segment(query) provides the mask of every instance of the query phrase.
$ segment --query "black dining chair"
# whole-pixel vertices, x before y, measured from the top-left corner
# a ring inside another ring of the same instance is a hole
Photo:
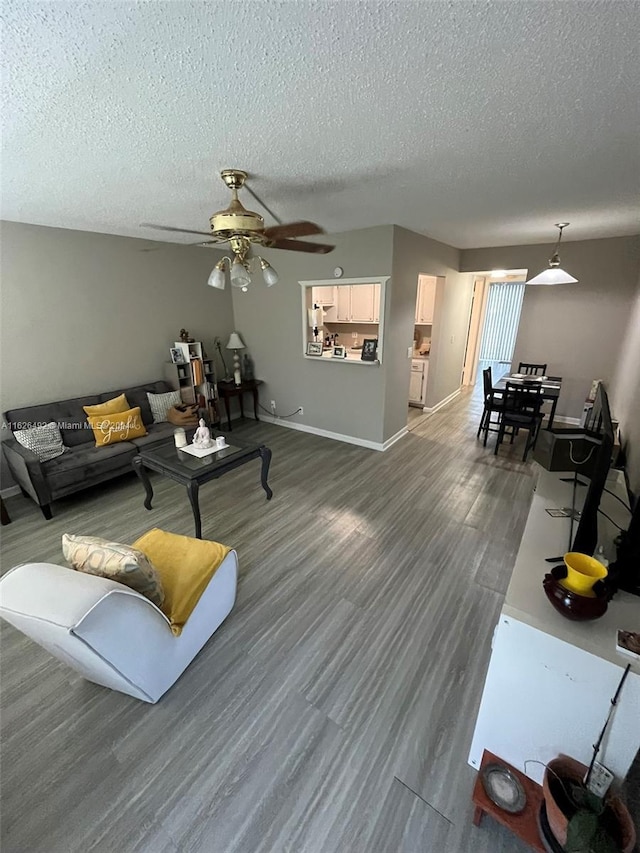
[[[539,364],[519,362],[518,373],[526,375],[545,375],[547,370],[547,364]]]
[[[535,447],[536,442],[543,416],[541,409],[543,402],[541,385],[532,383],[529,385],[507,382],[500,409],[498,432],[494,453],[496,455],[508,429],[512,445],[515,437],[521,429],[528,430],[522,461],[526,461],[529,450]]]
[[[492,414],[502,412],[502,394],[493,390],[492,371],[490,366],[482,371],[483,375],[484,406],[479,427],[477,433],[477,440],[480,436],[481,432],[484,432],[484,437],[483,446],[486,446],[487,442],[488,432],[497,432],[499,424],[499,419],[495,421],[491,421]]]

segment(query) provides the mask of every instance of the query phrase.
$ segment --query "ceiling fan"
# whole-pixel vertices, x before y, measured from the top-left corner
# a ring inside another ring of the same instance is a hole
[[[283,224],[245,183],[249,175],[242,170],[226,169],[221,172],[221,178],[232,193],[232,199],[228,207],[213,214],[210,218],[211,232],[193,231],[189,229],[146,223],[141,223],[143,227],[173,232],[203,235],[211,239],[195,245],[208,246],[228,242],[234,255],[233,259],[225,257],[214,268],[207,282],[212,286],[224,290],[225,282],[225,262],[229,263],[231,284],[246,291],[250,281],[250,251],[252,244],[270,248],[324,254],[332,251],[335,247],[331,245],[301,241],[295,238],[325,233],[321,227],[307,220]],[[245,208],[238,198],[238,190],[244,187],[276,221],[277,225],[265,228],[263,216]],[[266,260],[258,256],[267,286],[274,284],[279,280],[277,274]]]

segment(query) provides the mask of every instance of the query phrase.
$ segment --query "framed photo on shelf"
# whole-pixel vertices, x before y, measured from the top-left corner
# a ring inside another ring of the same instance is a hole
[[[332,358],[346,358],[346,350],[345,346],[339,345],[333,347],[332,354]]]
[[[182,350],[176,347],[172,347],[170,350],[171,363],[176,364],[184,364],[185,362]]]
[[[322,356],[323,352],[323,346],[322,342],[307,342],[306,354],[309,356]]]
[[[377,353],[378,339],[364,339],[361,354],[361,360],[373,362],[377,360]]]

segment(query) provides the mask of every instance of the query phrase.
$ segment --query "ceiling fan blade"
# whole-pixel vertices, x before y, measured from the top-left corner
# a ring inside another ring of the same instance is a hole
[[[190,234],[198,234],[211,237],[212,233],[210,231],[206,232],[175,227],[146,223],[140,223],[140,226],[157,230]]]
[[[307,236],[324,233],[323,229],[316,224],[308,221],[299,221],[291,223],[278,225],[269,227],[265,229],[265,235],[270,239],[274,240]]]
[[[290,239],[281,239],[269,244],[269,248],[273,248],[312,253],[326,254],[334,250],[335,246],[331,245],[307,242]]]

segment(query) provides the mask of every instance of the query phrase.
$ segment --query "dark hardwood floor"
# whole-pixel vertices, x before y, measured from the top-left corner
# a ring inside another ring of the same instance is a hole
[[[169,693],[154,707],[86,682],[6,624],[2,624],[2,848],[5,853],[120,851],[231,853],[502,853],[523,853],[526,848],[490,819],[473,828],[470,796],[476,772],[465,763],[490,653],[491,636],[509,579],[531,497],[531,466],[522,464],[520,443],[502,448],[498,457],[475,440],[481,402],[467,391],[442,411],[416,422],[413,431],[384,454],[263,423],[244,422],[231,435],[268,444],[274,452],[270,481],[275,497],[268,504],[259,483],[259,460],[201,488],[203,535],[238,549],[240,565],[239,596],[234,611]],[[61,561],[61,533],[100,535],[129,543],[153,525],[192,536],[193,523],[184,489],[155,475],[155,509],[144,510],[142,487],[133,475],[54,504],[55,519],[46,523],[33,503],[19,496],[7,502],[14,523],[2,529],[3,571],[21,561]]]

